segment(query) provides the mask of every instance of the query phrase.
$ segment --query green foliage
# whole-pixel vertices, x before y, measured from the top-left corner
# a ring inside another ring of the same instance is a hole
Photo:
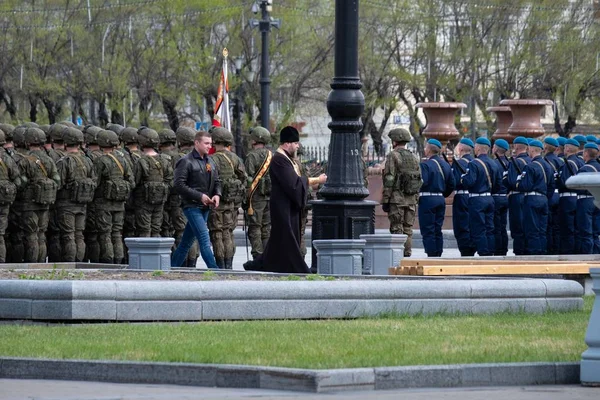
[[[159,277],[163,275],[163,271],[159,270],[158,270],[151,272],[151,276],[155,277]]]
[[[209,270],[202,274],[202,280],[211,280],[217,276],[216,272]]]
[[[24,273],[18,274],[18,279],[23,280],[61,280],[78,279],[82,279],[84,275],[83,271],[76,272],[68,270],[64,268],[57,268],[56,264],[54,264],[51,270],[35,271],[28,273]]]

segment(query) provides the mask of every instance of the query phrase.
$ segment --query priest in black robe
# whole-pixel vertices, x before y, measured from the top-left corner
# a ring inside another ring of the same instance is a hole
[[[269,172],[271,183],[270,208],[271,222],[271,233],[263,254],[256,259],[245,264],[244,268],[248,270],[258,270],[285,273],[295,273],[308,274],[310,271],[300,250],[300,243],[301,235],[300,231],[302,211],[306,204],[309,185],[321,184],[325,182],[327,177],[323,174],[315,178],[302,177],[299,165],[294,161],[299,144],[299,133],[295,128],[288,126],[280,131],[280,146],[274,154],[270,165]]]

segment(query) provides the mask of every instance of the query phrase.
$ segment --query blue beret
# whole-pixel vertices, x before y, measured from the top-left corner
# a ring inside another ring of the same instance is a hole
[[[517,137],[516,137],[513,142],[515,144],[519,144],[528,145],[528,142],[526,138],[521,136]]]
[[[548,144],[552,146],[557,147],[559,146],[559,144],[558,140],[552,137],[547,137],[544,139],[544,143]]]
[[[541,149],[543,149],[543,147],[542,143],[538,140],[531,140],[531,143],[530,141],[529,146],[533,147],[537,147]]]
[[[485,137],[480,137],[476,139],[476,143],[482,145],[491,146],[491,142]]]
[[[474,148],[474,144],[472,140],[468,138],[462,138],[459,143],[462,144],[469,146],[472,148]]]
[[[588,149],[589,148],[597,150],[599,150],[598,145],[595,143],[586,143],[584,147],[584,149]]]
[[[596,137],[593,135],[590,135],[586,136],[586,138],[587,142],[594,143],[596,143]]]
[[[442,147],[442,145],[440,141],[436,139],[429,139],[426,143],[437,147],[441,149]]]
[[[567,140],[565,137],[559,137],[558,136],[557,141],[559,145],[560,146],[564,146],[566,144]]]
[[[572,138],[575,140],[579,143],[586,143],[587,141],[587,139],[582,135],[577,135]]]
[[[576,140],[572,138],[568,138],[565,144],[566,145],[572,145],[578,147],[579,147],[579,142]]]
[[[595,143],[600,144],[600,138],[595,141],[597,142]]]
[[[505,150],[509,150],[509,145],[507,141],[503,139],[497,139],[494,144],[500,148],[501,148]]]
[[[526,138],[527,143],[529,146],[534,139],[532,138]]]

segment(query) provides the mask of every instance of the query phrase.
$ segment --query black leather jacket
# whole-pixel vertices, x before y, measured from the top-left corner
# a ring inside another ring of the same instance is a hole
[[[208,208],[201,203],[202,194],[206,194],[209,197],[222,194],[221,184],[216,165],[208,155],[205,159],[201,159],[199,153],[194,149],[177,162],[174,173],[174,187],[176,191],[182,198],[182,207],[185,208],[193,207]],[[210,173],[207,172],[207,166],[210,166]]]

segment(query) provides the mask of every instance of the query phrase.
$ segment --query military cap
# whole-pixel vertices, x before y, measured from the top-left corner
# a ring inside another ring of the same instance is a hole
[[[567,140],[566,138],[561,136],[562,137],[558,137],[557,140],[559,146],[564,146],[566,144]]]
[[[597,140],[595,135],[587,135],[586,138],[587,142],[596,143],[596,139]]]
[[[499,139],[494,142],[494,143],[496,146],[505,150],[509,150],[509,145],[507,141],[503,139]]]
[[[25,143],[29,145],[42,145],[46,143],[46,136],[44,132],[40,129],[35,127],[28,127],[25,131],[24,137],[25,139]]]
[[[147,127],[141,127],[138,131],[138,138],[139,144],[143,147],[156,147],[160,143],[160,139],[158,133],[154,130]]]
[[[21,125],[27,128],[39,128],[39,125],[37,123],[33,122],[26,122]]]
[[[559,143],[558,140],[552,137],[547,137],[544,139],[544,143],[550,145],[550,146],[559,147]]]
[[[591,143],[587,143],[584,145],[584,149],[592,149],[597,150],[599,149],[597,144],[596,143],[592,143],[590,142]]]
[[[190,145],[194,143],[195,137],[196,134],[194,130],[188,127],[179,127],[176,132],[176,139],[179,145]]]
[[[529,145],[529,144],[526,138],[525,137],[519,136],[520,137],[516,137],[513,142],[514,144],[518,144]]]
[[[176,135],[174,131],[170,129],[163,129],[158,133],[159,135],[160,144],[175,143],[176,141]]]
[[[442,145],[440,141],[436,139],[429,139],[427,142],[427,144],[435,146],[439,148],[440,150],[442,147]]]
[[[84,140],[83,134],[82,132],[75,128],[70,127],[66,127],[62,133],[62,140],[67,146],[71,146],[76,145],[83,143],[83,138]]]
[[[233,137],[231,133],[226,129],[222,127],[216,127],[211,128],[210,134],[212,135],[213,143],[217,144],[221,144],[228,145],[232,143],[233,139]]]
[[[488,138],[484,137],[480,137],[476,139],[476,144],[488,146],[491,146],[491,143]]]
[[[57,123],[51,126],[48,134],[51,138],[53,142],[55,142],[59,143],[63,142],[63,133],[70,128],[66,125]]]
[[[103,130],[98,133],[97,137],[98,145],[104,148],[116,147],[119,143],[119,139],[117,133],[111,130]]]
[[[48,134],[50,129],[50,125],[46,124],[42,125],[40,125],[39,128],[40,129],[45,133],[46,133],[47,136]]]
[[[392,129],[388,134],[388,136],[392,141],[399,142],[410,142],[411,138],[411,135],[409,131],[403,128],[394,128],[396,129]]]
[[[541,149],[543,149],[543,144],[538,140],[532,140],[529,144],[530,147],[537,147]]]
[[[13,141],[12,140],[13,131],[15,130],[15,127],[13,125],[6,123],[1,123],[0,125],[0,129],[4,132],[5,136],[5,139],[9,141]]]
[[[533,140],[536,140],[532,138],[526,138],[526,140],[528,144],[529,146]]]
[[[297,129],[291,126],[285,126],[280,132],[280,138],[279,142],[282,143],[292,143],[299,142],[299,133]]]
[[[124,129],[123,130],[119,136],[119,138],[123,143],[128,144],[138,143],[138,130],[132,127],[128,127]]]
[[[571,145],[577,147],[579,147],[579,142],[573,138],[570,138],[566,141],[565,145]]]
[[[6,139],[5,134],[0,128],[0,145],[4,145],[6,143]]]
[[[585,144],[587,141],[587,139],[582,135],[577,135],[573,137],[577,142],[581,144]]]
[[[107,125],[106,129],[113,132],[117,134],[117,136],[121,133],[124,128],[122,125],[118,124],[111,123]]]
[[[462,138],[459,143],[462,144],[466,145],[472,148],[474,148],[474,144],[472,140],[468,138]]]
[[[89,125],[84,128],[83,133],[84,138],[84,142],[89,145],[96,145],[97,143],[97,135],[102,129],[96,126]]]
[[[13,134],[13,141],[15,146],[20,147],[24,147],[26,146],[25,137],[25,132],[27,128],[24,126],[19,126],[14,129]]]
[[[271,135],[269,131],[265,128],[261,126],[257,126],[250,129],[250,137],[254,142],[259,143],[267,144],[269,143],[271,139]]]

